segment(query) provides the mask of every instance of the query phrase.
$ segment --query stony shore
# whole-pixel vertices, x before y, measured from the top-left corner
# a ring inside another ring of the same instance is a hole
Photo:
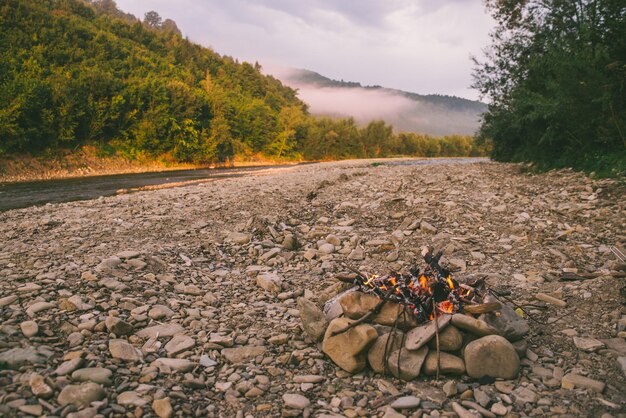
[[[567,170],[531,176],[515,165],[484,163],[429,166],[379,165],[364,160],[292,167],[277,172],[168,189],[17,210],[0,213],[0,416],[161,416],[257,417],[264,416],[364,417],[543,416],[626,416],[626,322],[624,266],[609,249],[626,245],[626,187],[613,180],[593,180]],[[372,274],[404,269],[420,262],[420,248],[427,244],[443,249],[458,281],[485,276],[488,285],[523,307],[531,314],[527,356],[521,360],[521,374],[513,380],[479,381],[470,378],[422,377],[408,383],[367,371],[352,375],[339,369],[303,331],[297,301],[300,296],[319,303],[346,288],[334,278],[349,265]]]

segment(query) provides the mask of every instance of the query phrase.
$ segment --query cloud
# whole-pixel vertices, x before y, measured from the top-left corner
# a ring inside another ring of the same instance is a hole
[[[481,49],[487,42],[487,34],[493,23],[483,10],[482,2],[474,0],[237,0],[116,0],[121,9],[142,16],[147,10],[155,10],[165,17],[174,19],[184,34],[194,41],[213,48],[217,52],[248,61],[310,69],[335,79],[358,81],[364,84],[375,84],[424,94],[433,93],[456,95],[476,99],[477,93],[468,89],[471,79],[471,54],[480,54]]]
[[[322,87],[318,85],[303,81],[301,70],[272,66],[266,66],[264,72],[271,74],[297,90],[299,98],[309,105],[309,109],[312,114],[320,116],[353,117],[358,124],[365,125],[373,120],[383,120],[394,127],[397,132],[412,132],[436,135],[462,134],[469,135],[474,134],[478,127],[479,116],[476,111],[461,110],[441,104],[436,104],[427,100],[412,100],[395,90],[352,87]]]

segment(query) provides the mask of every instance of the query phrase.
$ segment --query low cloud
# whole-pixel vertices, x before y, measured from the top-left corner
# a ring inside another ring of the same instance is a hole
[[[373,120],[383,120],[394,127],[395,132],[407,132],[424,133],[432,135],[441,135],[460,134],[471,135],[475,133],[479,125],[479,114],[474,111],[453,109],[444,105],[431,103],[427,97],[423,100],[417,100],[404,96],[401,91],[381,88],[347,87],[322,87],[314,83],[301,82],[302,71],[281,67],[266,66],[264,70],[291,87],[297,89],[299,98],[309,105],[310,112],[314,115],[340,117],[353,117],[359,125],[365,125]]]

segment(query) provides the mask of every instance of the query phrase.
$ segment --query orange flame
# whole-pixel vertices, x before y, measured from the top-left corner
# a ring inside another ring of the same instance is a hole
[[[454,284],[450,276],[448,276],[446,280],[447,280],[448,285],[451,290],[455,288]]]
[[[455,309],[453,304],[451,302],[447,301],[444,301],[440,303],[439,302],[438,307],[439,311],[443,313],[453,313]]]

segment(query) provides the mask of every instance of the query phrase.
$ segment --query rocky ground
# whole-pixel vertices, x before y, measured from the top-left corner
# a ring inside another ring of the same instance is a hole
[[[219,181],[192,186],[10,211],[0,215],[0,415],[97,416],[320,416],[449,417],[479,411],[485,416],[623,416],[626,404],[625,279],[618,276],[625,268],[610,250],[612,244],[623,250],[626,240],[625,187],[614,180],[593,180],[565,170],[538,175],[525,174],[519,166],[488,163],[429,166],[383,165],[362,161],[294,167],[278,173]],[[529,349],[517,379],[504,381],[420,377],[409,383],[367,372],[351,375],[339,369],[302,330],[297,305],[298,296],[320,303],[345,288],[333,278],[348,264],[365,272],[380,273],[407,268],[418,262],[423,244],[445,249],[447,261],[460,281],[487,275],[487,284],[526,308],[538,322],[530,320]],[[562,273],[596,273],[593,279],[561,281]]]

